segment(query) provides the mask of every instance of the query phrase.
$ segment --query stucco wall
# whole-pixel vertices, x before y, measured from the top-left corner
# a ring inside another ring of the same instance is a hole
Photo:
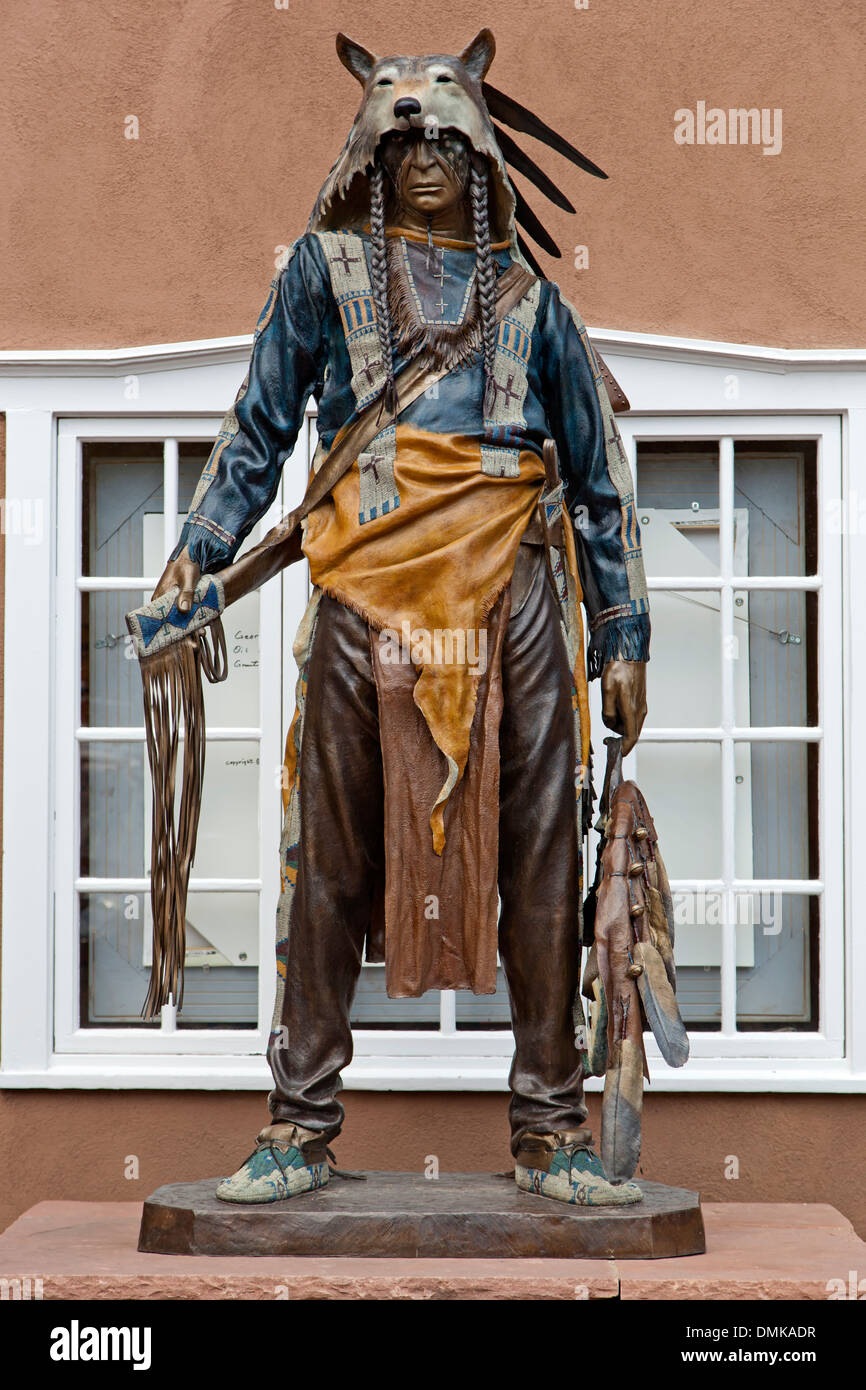
[[[583,11],[570,0],[498,0],[495,6],[455,0],[445,8],[370,0],[147,0],[134,6],[113,0],[47,0],[7,14],[4,80],[0,87],[6,219],[2,233],[0,347],[112,346],[202,338],[251,331],[270,279],[274,247],[299,235],[358,104],[359,87],[336,61],[333,36],[340,28],[378,52],[457,50],[488,22],[500,45],[490,80],[536,109],[611,174],[604,185],[545,150],[540,159],[578,206],[577,218],[552,210],[549,223],[563,248],[588,245],[591,268],[576,272],[568,255],[554,275],[592,325],[789,346],[860,346],[864,337],[866,278],[862,273],[862,214],[866,145],[860,87],[866,52],[866,12],[860,0],[835,0],[830,8],[805,0],[730,0],[725,4],[671,0],[590,0]],[[674,111],[716,106],[783,110],[782,151],[773,157],[752,146],[682,146],[674,142]],[[139,118],[139,139],[124,138],[128,115]]]
[[[230,1173],[252,1149],[254,1136],[267,1117],[263,1096],[216,1093],[93,1092],[5,1093],[0,1100],[0,1230],[35,1202],[49,1197],[82,1200],[141,1200],[162,1183]],[[642,1175],[698,1190],[707,1201],[826,1202],[838,1207],[866,1237],[866,1203],[862,1180],[862,1142],[866,1097],[761,1096],[656,1096],[646,1098]],[[502,1171],[514,1167],[508,1145],[507,1096],[491,1094],[379,1093],[344,1093],[348,1121],[334,1148],[340,1167],[423,1171],[427,1155],[436,1155],[443,1171]],[[138,1178],[125,1178],[130,1155],[139,1158]],[[739,1159],[739,1178],[725,1178],[731,1155]],[[598,1098],[591,1097],[590,1119],[599,1134]]]

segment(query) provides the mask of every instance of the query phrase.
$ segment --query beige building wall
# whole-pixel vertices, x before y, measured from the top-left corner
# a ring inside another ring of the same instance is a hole
[[[0,347],[96,347],[187,340],[252,331],[271,276],[275,247],[299,235],[357,108],[360,89],[334,56],[334,34],[341,29],[377,52],[455,50],[490,23],[499,46],[490,81],[532,107],[610,174],[603,184],[545,149],[540,160],[576,203],[577,217],[552,209],[548,225],[567,254],[551,271],[591,325],[782,346],[861,346],[864,338],[863,190],[866,185],[866,116],[859,97],[866,54],[866,10],[858,0],[779,0],[682,3],[678,0],[589,0],[585,10],[568,0],[497,0],[496,6],[457,0],[445,7],[362,0],[231,0],[147,0],[132,7],[92,0],[85,5],[18,6],[5,25],[8,47],[0,96],[6,220],[0,264]],[[676,144],[675,111],[709,107],[782,110],[782,152],[765,156],[760,146]],[[589,248],[589,269],[574,270],[573,247]],[[138,139],[125,139],[130,115],[138,120]]]

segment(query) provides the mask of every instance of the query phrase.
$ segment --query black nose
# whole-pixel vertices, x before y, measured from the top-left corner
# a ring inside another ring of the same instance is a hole
[[[393,110],[396,119],[404,118],[408,120],[411,116],[420,114],[422,108],[420,103],[416,98],[410,97],[404,97],[395,102]]]

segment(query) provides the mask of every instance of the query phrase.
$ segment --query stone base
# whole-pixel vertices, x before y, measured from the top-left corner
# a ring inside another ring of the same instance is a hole
[[[644,1201],[629,1207],[580,1207],[520,1191],[511,1177],[479,1174],[446,1174],[429,1181],[419,1174],[370,1172],[364,1181],[332,1177],[327,1187],[273,1204],[247,1205],[226,1203],[213,1196],[219,1178],[167,1185],[154,1192],[144,1204],[138,1250],[142,1252],[191,1256],[214,1255],[409,1258],[659,1259],[703,1253],[706,1247],[698,1193],[643,1181]]]
[[[78,1202],[42,1201],[20,1217],[0,1237],[0,1277],[10,1297],[81,1301],[90,1300],[522,1300],[826,1300],[831,1292],[858,1280],[866,1268],[866,1246],[843,1215],[825,1204],[705,1203],[702,1208],[707,1231],[707,1254],[666,1260],[384,1259],[293,1257],[264,1258],[192,1256],[185,1258],[136,1252],[142,1202]]]

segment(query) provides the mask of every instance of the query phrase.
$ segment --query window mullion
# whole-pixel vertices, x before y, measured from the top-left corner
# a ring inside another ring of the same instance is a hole
[[[720,566],[720,618],[722,651],[721,670],[722,687],[721,696],[721,785],[723,910],[720,993],[721,997],[721,1029],[723,1036],[736,1033],[736,908],[733,885],[735,874],[735,749],[733,735],[735,720],[735,661],[737,657],[736,638],[734,634],[734,441],[730,435],[719,440]]]
[[[440,995],[440,1033],[456,1033],[456,992],[452,990],[441,990]]]
[[[163,467],[163,498],[164,554],[166,558],[173,551],[177,538],[177,524],[179,485],[179,458],[178,439],[168,437],[164,442]]]

